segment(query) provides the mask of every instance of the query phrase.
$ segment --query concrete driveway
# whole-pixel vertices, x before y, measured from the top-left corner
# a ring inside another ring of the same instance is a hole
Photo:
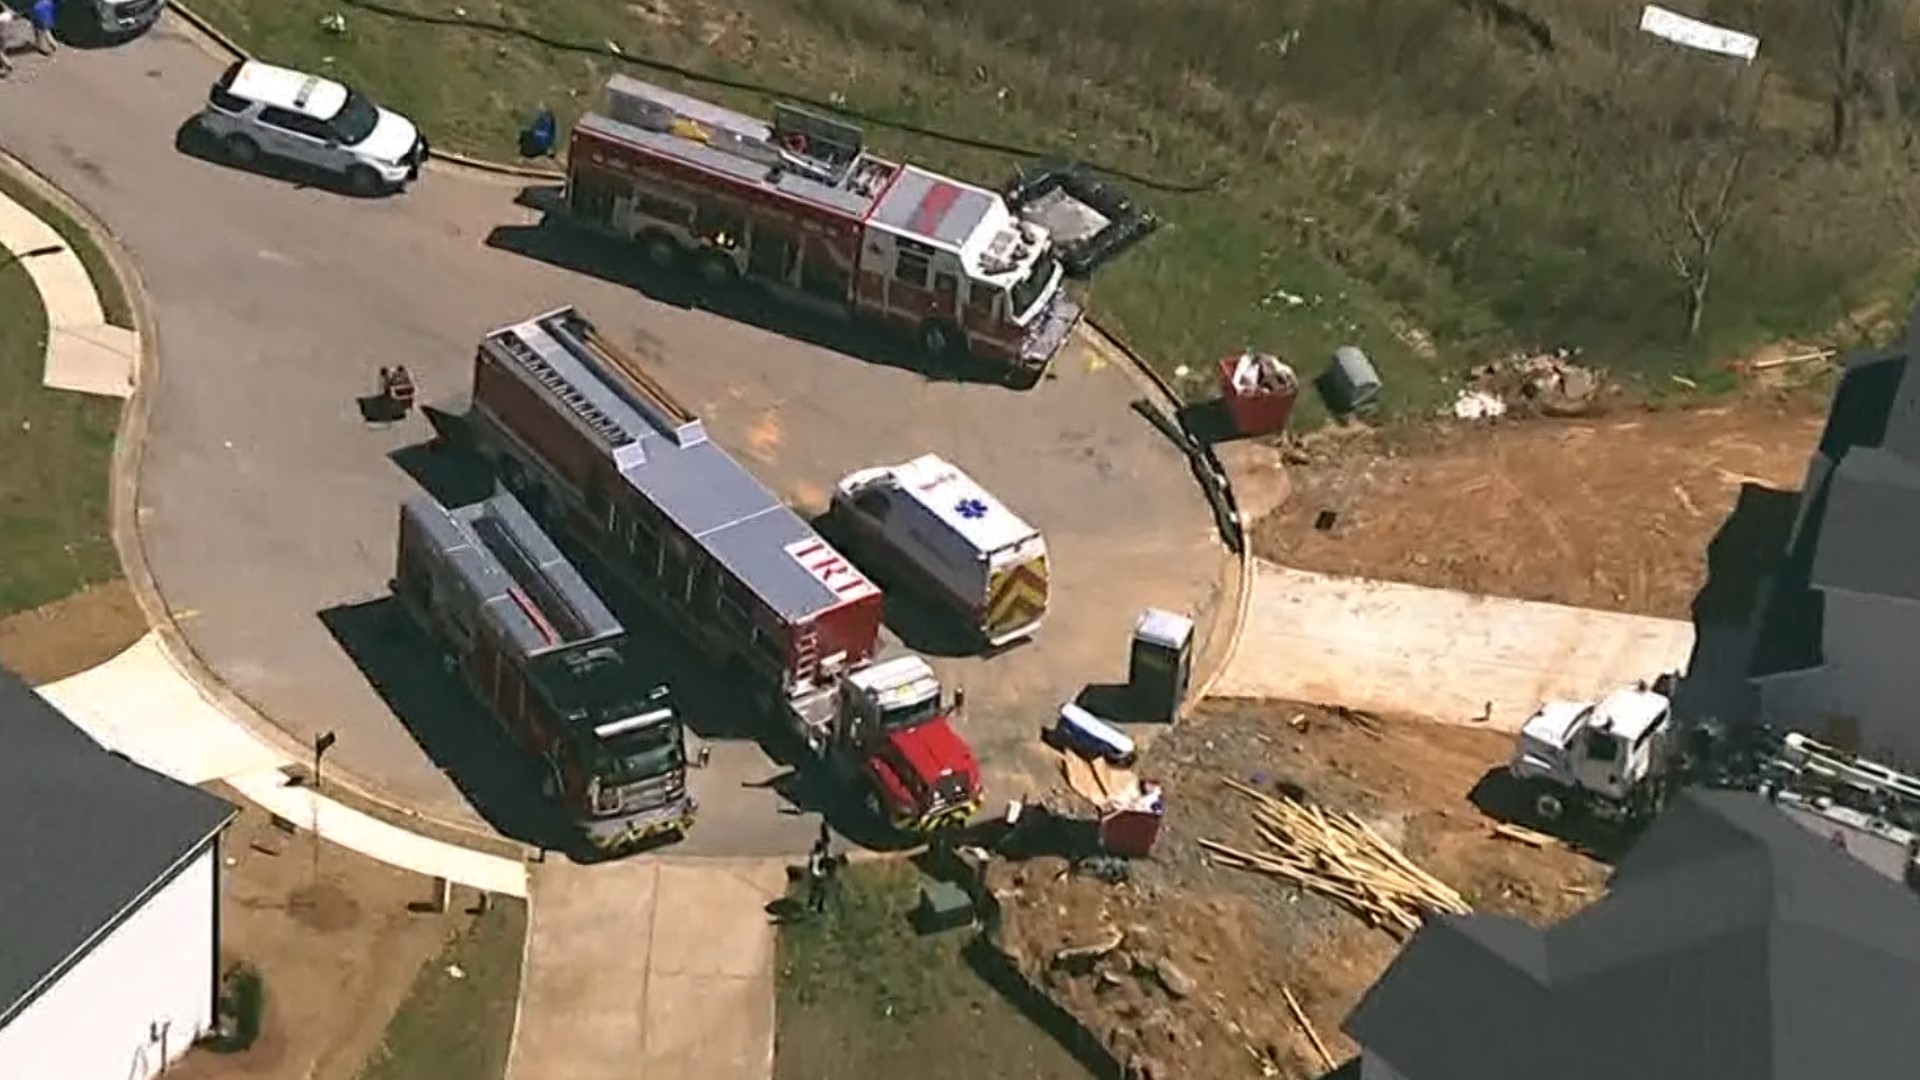
[[[774,927],[764,907],[784,892],[784,869],[778,861],[708,859],[695,862],[639,860],[590,869],[566,863],[542,865],[533,876],[526,966],[507,1080],[642,1080],[694,1076],[707,1080],[764,1080],[771,1070],[774,1029]]]
[[[1694,641],[1694,628],[1686,622],[1306,572],[1257,562],[1246,627],[1238,649],[1212,691],[1215,696],[1289,699],[1420,717],[1450,723],[1478,723],[1491,703],[1490,727],[1516,732],[1542,701],[1554,697],[1587,700],[1634,681],[1686,668]]]
[[[539,215],[515,203],[521,185],[433,171],[406,197],[365,202],[212,163],[176,149],[176,136],[223,65],[165,22],[152,35],[107,52],[74,51],[20,65],[0,96],[0,123],[11,151],[86,204],[130,249],[154,300],[161,363],[141,479],[141,531],[151,569],[190,643],[212,670],[298,742],[337,731],[330,762],[390,797],[432,817],[515,833],[539,832],[531,785],[473,708],[421,680],[385,598],[399,499],[418,491],[407,449],[430,435],[419,418],[385,429],[364,424],[356,407],[380,364],[406,362],[429,402],[461,395],[477,340],[487,329],[561,304],[578,304],[608,332],[646,355],[719,438],[798,505],[815,505],[843,471],[936,449],[954,459],[1049,532],[1056,554],[1056,609],[1037,643],[992,660],[935,658],[970,694],[970,731],[996,775],[1018,773],[1034,728],[1084,684],[1118,677],[1133,615],[1149,603],[1203,614],[1220,561],[1206,508],[1180,456],[1126,406],[1138,392],[1131,375],[1076,348],[1051,381],[1028,393],[940,380],[735,320],[650,299],[534,227]],[[695,782],[708,814],[685,851],[745,855],[804,851],[812,820],[784,814],[776,767],[748,740],[725,732],[710,767]]]

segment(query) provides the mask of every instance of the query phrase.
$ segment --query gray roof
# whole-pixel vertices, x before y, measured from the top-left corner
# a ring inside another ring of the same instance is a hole
[[[1896,604],[1860,609],[1860,616],[1884,620],[1888,634],[1905,632],[1907,600],[1920,599],[1920,572],[1907,551],[1920,517],[1920,378],[1908,378],[1910,353],[1920,340],[1920,306],[1917,302],[1907,340],[1887,349],[1861,351],[1847,357],[1809,473],[1808,488],[1801,493],[1800,521],[1778,570],[1758,627],[1749,666],[1755,679],[1797,678],[1832,665],[1845,666],[1847,656],[1830,656],[1824,638],[1826,588],[1892,599]],[[1899,710],[1910,695],[1904,693],[1886,708]]]
[[[402,514],[449,566],[489,624],[526,658],[564,647],[621,635],[622,625],[511,493],[500,493],[482,502],[451,510],[424,496],[405,502]]]
[[[1920,600],[1920,558],[1914,558],[1914,539],[1920,536],[1920,468],[1881,448],[1859,448],[1843,455],[1830,478],[1809,580],[1814,587],[1909,600]]]
[[[950,246],[957,246],[969,238],[994,204],[995,198],[987,193],[908,166],[886,191],[870,220],[912,236]]]
[[[855,218],[866,218],[887,180],[899,169],[896,164],[864,153],[841,175],[810,176],[794,168],[773,169],[783,157],[771,145],[775,129],[764,121],[620,74],[609,79],[604,111],[587,114],[578,121],[575,129],[630,146],[775,194]],[[705,142],[676,133],[671,127],[676,119],[692,122],[709,134]],[[795,167],[804,163],[789,157],[784,160]]]
[[[1409,1080],[1689,1080],[1906,1080],[1920,1062],[1920,1028],[1907,1015],[1920,987],[1920,900],[1748,793],[1688,790],[1628,853],[1602,900],[1544,931],[1505,917],[1441,917],[1419,931],[1344,1025],[1349,1034]]]
[[[493,332],[482,344],[552,401],[591,401],[606,430],[618,429],[617,437],[597,439],[615,461],[623,478],[687,536],[710,552],[750,591],[784,619],[798,623],[833,608],[875,586],[851,567],[837,590],[786,549],[793,545],[821,543],[815,530],[722,448],[708,440],[703,423],[625,355],[614,351],[574,309],[566,308]],[[534,369],[549,371],[559,378],[543,380]]]
[[[0,1028],[51,981],[82,956],[141,899],[208,842],[238,813],[234,805],[107,751],[10,672],[0,670],[0,863],[7,869],[0,876]]]

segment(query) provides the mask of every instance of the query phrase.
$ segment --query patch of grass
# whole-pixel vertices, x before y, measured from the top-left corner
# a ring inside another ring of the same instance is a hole
[[[1023,1080],[1084,1080],[1088,1073],[1072,1056],[988,986],[961,955],[969,930],[921,937],[908,924],[920,876],[910,863],[889,861],[853,865],[842,872],[838,901],[823,918],[791,921],[781,928],[777,955],[778,991],[775,1080],[877,1080],[911,1074],[924,1080],[971,1080],[983,1076]]]
[[[45,318],[37,292],[23,266],[11,262],[0,267],[0,616],[39,607],[119,576],[117,555],[110,536],[109,472],[120,409],[119,402],[42,387],[47,334]]]
[[[0,171],[0,191],[53,227],[81,261],[94,284],[107,322],[120,328],[133,329],[135,325],[131,305],[109,259],[99,248],[81,225],[65,215],[36,191],[4,171]]]
[[[467,1080],[497,1080],[504,1075],[517,1002],[526,925],[526,906],[518,900],[498,896],[491,907],[422,968],[371,1058],[359,1074],[359,1080],[442,1080],[451,1076]],[[448,973],[451,967],[461,971],[459,979]]]
[[[1686,176],[1718,175],[1741,128],[1726,115],[1723,68],[1620,28],[1618,7],[1587,0],[1523,0],[1520,5],[1551,28],[1551,52],[1450,0],[1201,0],[1173,5],[1160,0],[734,0],[560,0],[540,5],[466,4],[467,20],[498,22],[581,50],[419,19],[455,19],[439,0],[380,0],[416,19],[382,16],[352,0],[190,0],[195,7],[263,56],[344,76],[421,120],[441,147],[508,157],[520,124],[543,102],[568,122],[597,97],[621,50],[943,131],[1095,159],[1147,177],[1219,182],[1200,192],[1139,191],[1166,227],[1105,271],[1090,289],[1096,314],[1164,370],[1195,368],[1249,344],[1285,355],[1314,377],[1339,343],[1362,346],[1383,376],[1388,411],[1424,409],[1447,395],[1440,376],[1507,348],[1570,346],[1626,378],[1662,379],[1774,337],[1820,329],[1908,275],[1920,210],[1891,204],[1913,165],[1891,149],[1909,119],[1862,108],[1862,152],[1832,160],[1810,153],[1822,131],[1831,30],[1821,5],[1773,5],[1740,23],[1768,40],[1771,77],[1734,224],[1726,230],[1700,332],[1690,335],[1670,237],[1684,229],[1677,193]],[[992,184],[1015,164],[1008,156],[871,127],[875,147]],[[761,114],[765,95],[640,71],[645,78]],[[344,36],[324,31],[320,18],[339,9],[348,17]]]

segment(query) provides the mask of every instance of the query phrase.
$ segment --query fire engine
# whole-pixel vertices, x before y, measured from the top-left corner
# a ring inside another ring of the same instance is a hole
[[[607,83],[604,110],[582,118],[571,135],[565,205],[568,220],[636,242],[647,261],[662,270],[686,264],[709,287],[747,279],[787,299],[880,322],[914,335],[932,355],[969,357],[998,366],[1017,383],[1036,381],[1080,321],[1081,309],[1063,289],[1064,272],[1049,230],[1020,218],[999,193],[869,153],[859,127],[790,104],[776,105],[770,123],[622,75]]]
[[[588,550],[618,581],[650,604],[825,764],[865,787],[875,810],[897,827],[928,831],[965,821],[980,805],[980,773],[974,753],[951,723],[952,709],[927,662],[911,655],[880,662],[881,590],[707,435],[703,422],[573,308],[563,308],[488,334],[477,349],[469,427],[476,448],[535,514]]]
[[[565,808],[588,843],[600,852],[618,852],[657,837],[685,835],[698,809],[687,788],[684,730],[670,690],[606,606],[511,494],[452,510],[423,497],[402,504],[394,594],[404,610],[451,652],[448,660],[516,741],[542,761],[546,794]]]

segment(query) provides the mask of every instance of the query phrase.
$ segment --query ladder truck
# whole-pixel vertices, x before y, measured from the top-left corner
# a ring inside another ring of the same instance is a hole
[[[1799,823],[1823,835],[1884,875],[1920,886],[1920,778],[1796,731],[1777,732],[1757,727],[1730,729],[1710,717],[1683,724],[1674,715],[1670,698],[1674,676],[1616,690],[1596,702],[1547,701],[1519,732],[1508,770],[1531,794],[1534,819],[1550,828],[1575,817],[1631,832],[1660,814],[1671,791],[1685,784],[1755,791]]]
[[[448,662],[520,746],[540,760],[545,794],[564,808],[589,847],[613,855],[663,837],[683,837],[694,822],[698,805],[688,791],[684,728],[669,688],[620,623],[513,496],[503,493],[476,504],[450,510],[425,497],[407,501],[401,507],[396,573],[390,588],[402,607],[448,654]]]
[[[880,589],[706,434],[703,423],[630,356],[610,343],[571,306],[496,330],[477,347],[468,427],[475,448],[535,515],[580,546],[700,650],[827,768],[862,788],[873,813],[900,830],[929,831],[965,824],[981,805],[981,776],[975,754],[953,725],[953,709],[927,661],[917,656],[881,657],[882,595]]]
[[[802,306],[870,321],[912,336],[930,354],[991,364],[1011,383],[1028,387],[1039,379],[1081,319],[1082,308],[1066,293],[1062,263],[1048,229],[1021,218],[999,193],[871,153],[859,127],[788,104],[774,106],[771,123],[616,74],[606,85],[603,109],[585,116],[571,133],[563,220],[634,243],[655,269],[688,269],[710,289],[745,281]]]

